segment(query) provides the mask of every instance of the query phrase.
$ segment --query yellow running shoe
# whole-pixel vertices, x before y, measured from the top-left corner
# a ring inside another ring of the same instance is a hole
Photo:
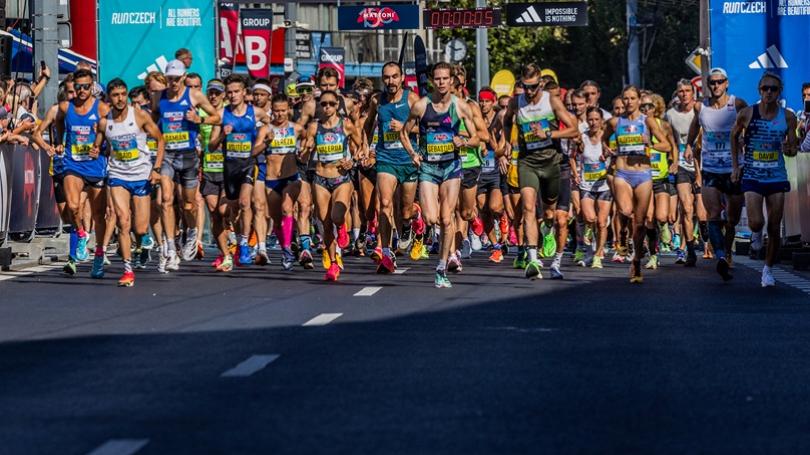
[[[329,270],[329,269],[331,265],[331,260],[329,257],[328,251],[324,250],[322,254],[322,265],[325,270]]]
[[[338,252],[336,252],[336,262],[341,272],[342,271],[344,270],[344,267],[342,259],[342,255]]]
[[[418,238],[415,238],[410,253],[410,258],[415,261],[417,261],[422,258],[422,254],[423,244],[422,240]]]

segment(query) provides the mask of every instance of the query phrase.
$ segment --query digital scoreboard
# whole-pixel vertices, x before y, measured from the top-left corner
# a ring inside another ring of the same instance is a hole
[[[487,28],[501,26],[501,8],[471,8],[469,9],[427,9],[423,11],[423,23],[425,28],[437,29],[460,28]]]

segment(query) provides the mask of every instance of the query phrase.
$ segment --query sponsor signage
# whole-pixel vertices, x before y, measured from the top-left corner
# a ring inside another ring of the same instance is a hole
[[[587,2],[582,1],[580,2],[553,2],[531,3],[509,3],[504,5],[506,10],[507,20],[507,25],[515,27],[542,26],[588,26]]]
[[[245,64],[245,59],[244,50],[242,44],[239,22],[239,4],[231,2],[219,2],[219,33],[220,37],[219,46],[219,58],[231,66],[238,63]]]
[[[296,52],[296,58],[301,59],[312,59],[312,49],[311,45],[312,41],[312,35],[310,31],[296,30],[295,38]]]
[[[180,48],[188,48],[193,56],[193,64],[190,70],[199,73],[205,81],[214,77],[217,43],[215,35],[217,25],[215,21],[216,3],[209,0],[163,0],[159,2],[134,2],[130,0],[98,0],[98,12],[99,80],[104,83],[116,77],[120,77],[133,87],[140,84],[149,71],[164,71],[168,61],[174,59],[174,52]]]
[[[787,106],[797,111],[804,109],[800,88],[810,72],[810,55],[805,46],[796,44],[797,37],[806,36],[810,26],[810,8],[801,2],[790,2],[781,0],[736,1],[710,0],[711,37],[712,47],[711,66],[724,68],[728,72],[730,82],[729,91],[752,104],[759,100],[758,82],[764,72],[769,71],[781,76],[784,83],[783,95]]]
[[[377,6],[338,6],[338,30],[370,30],[415,29],[419,28],[419,5],[403,4],[385,4]]]
[[[345,88],[345,49],[341,47],[320,47],[319,64],[318,70],[328,67],[333,67],[338,71],[339,77],[339,86],[341,89]]]
[[[423,23],[425,28],[441,29],[450,28],[487,28],[501,26],[501,8],[475,8],[473,9],[431,9],[423,11]]]
[[[266,78],[272,75],[284,75],[284,40],[285,28],[272,29],[273,21],[273,11],[268,9],[242,9],[240,13],[241,34],[244,44],[245,62],[250,76],[256,78]]]

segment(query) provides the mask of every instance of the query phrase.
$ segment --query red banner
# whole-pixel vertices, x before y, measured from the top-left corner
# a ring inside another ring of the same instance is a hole
[[[319,70],[328,67],[333,67],[338,71],[339,77],[339,86],[341,89],[345,88],[345,49],[341,47],[320,47],[319,66]]]
[[[227,62],[231,66],[237,63],[244,64],[245,60],[242,37],[241,36],[239,14],[239,4],[230,2],[219,2],[219,9],[220,46],[219,55],[220,60]]]
[[[267,78],[270,74],[270,63],[273,14],[272,10],[262,9],[242,9],[240,13],[241,31],[244,42],[244,50],[247,69],[251,77],[258,78]]]

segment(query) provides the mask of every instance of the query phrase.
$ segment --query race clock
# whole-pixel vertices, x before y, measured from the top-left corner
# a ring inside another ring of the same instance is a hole
[[[423,11],[423,22],[425,28],[439,29],[454,28],[483,28],[496,27],[501,25],[501,8],[472,8],[470,9],[427,9]]]

